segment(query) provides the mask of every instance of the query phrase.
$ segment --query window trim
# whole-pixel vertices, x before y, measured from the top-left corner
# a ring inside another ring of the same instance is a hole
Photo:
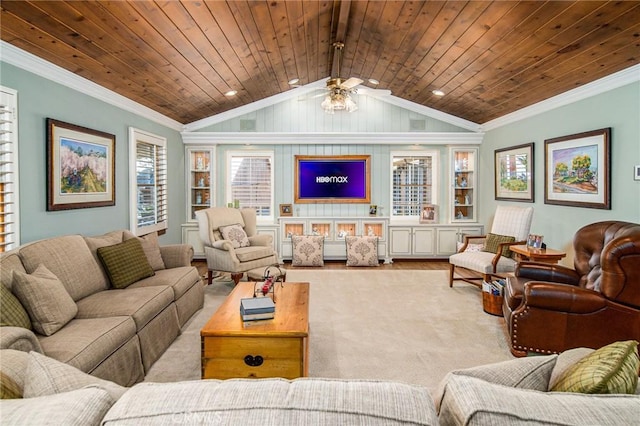
[[[6,105],[9,109],[8,113],[12,115],[12,125],[10,140],[11,149],[5,155],[10,157],[10,163],[2,167],[2,169],[11,169],[11,172],[5,173],[13,176],[10,182],[12,189],[5,192],[11,192],[9,213],[4,214],[1,221],[5,227],[9,227],[9,231],[5,228],[4,231],[5,235],[3,240],[0,244],[0,252],[8,251],[16,248],[21,245],[20,225],[20,184],[19,161],[19,142],[18,91],[4,86],[0,86],[0,90],[3,98],[7,98],[8,101]]]
[[[419,219],[419,214],[415,215],[394,215],[393,211],[394,203],[393,195],[394,189],[394,174],[393,167],[394,159],[400,157],[432,157],[432,198],[430,204],[434,204],[440,209],[443,207],[438,204],[441,189],[440,186],[440,151],[436,150],[422,150],[420,151],[390,151],[389,155],[390,165],[390,191],[389,195],[390,205],[390,211],[389,213],[390,221],[413,221]]]
[[[138,217],[137,213],[138,207],[137,174],[137,152],[138,142],[155,145],[164,149],[165,159],[165,166],[168,173],[168,162],[167,139],[161,136],[142,130],[133,127],[129,127],[129,199],[130,211],[129,215],[130,225],[130,229],[133,234],[139,236],[155,232],[161,233],[167,229],[169,220],[168,205],[168,178],[165,173],[164,181],[154,187],[164,186],[165,199],[164,201],[165,219],[152,225],[138,227]]]
[[[231,162],[233,157],[268,157],[271,165],[270,186],[270,216],[257,216],[257,221],[261,223],[269,222],[273,222],[275,219],[274,205],[275,201],[274,186],[275,182],[274,163],[275,151],[253,151],[231,150],[226,152],[225,194],[226,205],[233,204],[231,183],[232,179],[231,172],[232,167]]]

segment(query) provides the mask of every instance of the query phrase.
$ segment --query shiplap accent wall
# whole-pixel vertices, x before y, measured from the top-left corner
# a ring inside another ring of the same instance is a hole
[[[370,96],[358,95],[354,97],[359,109],[353,113],[339,112],[332,115],[324,112],[320,106],[323,97],[315,97],[310,94],[287,100],[199,130],[203,132],[234,132],[251,133],[241,130],[241,120],[255,120],[255,132],[289,132],[293,133],[316,132],[407,132],[411,131],[410,120],[425,120],[425,129],[421,132],[469,132],[469,130],[388,103]]]

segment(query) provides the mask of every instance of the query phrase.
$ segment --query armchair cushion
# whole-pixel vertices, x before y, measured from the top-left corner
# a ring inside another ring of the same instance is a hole
[[[609,393],[614,394],[621,393],[634,394],[637,386],[640,363],[637,350],[638,342],[633,340],[615,342],[599,349],[584,357],[565,372],[551,390],[556,392],[599,393]]]
[[[455,254],[449,257],[450,262],[456,266],[466,268],[484,274],[490,274],[494,272],[492,262],[496,254],[484,251],[476,252],[464,252]],[[512,272],[514,269],[516,264],[515,260],[501,255],[496,266],[496,273]]]
[[[144,278],[154,275],[154,271],[148,261],[141,244],[137,238],[132,238],[121,243],[110,246],[102,247],[98,248],[98,255],[104,266],[113,287],[120,289],[125,288],[131,284]]]
[[[31,319],[34,330],[43,335],[48,336],[52,335],[75,317],[78,311],[77,306],[59,279],[42,264],[31,274],[25,274],[19,271],[14,271],[14,279],[13,288],[16,295],[28,312]]]
[[[250,242],[246,233],[243,228],[240,224],[232,224],[234,225],[223,226],[219,228],[221,234],[223,239],[231,242],[234,248],[246,247],[250,245]]]
[[[489,233],[486,240],[485,245],[483,250],[487,252],[498,253],[501,243],[510,243],[515,242],[515,237],[490,233]],[[508,248],[504,248],[501,254],[505,257],[511,257],[512,253]]]

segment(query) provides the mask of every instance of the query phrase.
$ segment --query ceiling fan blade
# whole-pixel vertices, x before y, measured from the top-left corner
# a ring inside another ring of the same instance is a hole
[[[341,84],[340,86],[344,88],[349,88],[349,89],[359,85],[364,81],[358,78],[352,77],[351,77]]]

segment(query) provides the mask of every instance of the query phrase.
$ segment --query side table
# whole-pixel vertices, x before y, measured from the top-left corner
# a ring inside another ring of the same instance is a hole
[[[514,245],[509,247],[509,249],[517,254],[518,260],[529,260],[539,262],[555,264],[567,255],[565,252],[548,248],[544,249],[532,248],[525,245]]]

